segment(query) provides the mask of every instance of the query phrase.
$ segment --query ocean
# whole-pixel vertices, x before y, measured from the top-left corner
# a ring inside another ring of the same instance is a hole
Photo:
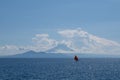
[[[30,58],[26,59],[22,58],[18,59],[14,58],[13,59],[5,58],[1,58],[0,61],[0,80],[120,80],[120,59],[114,58],[95,58],[97,59],[89,58],[82,58],[77,62],[76,62],[72,59],[65,59],[61,58],[57,59],[48,59]]]

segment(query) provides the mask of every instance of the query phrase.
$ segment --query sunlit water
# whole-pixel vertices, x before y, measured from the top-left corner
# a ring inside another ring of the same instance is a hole
[[[79,59],[79,61],[77,62],[73,61],[73,59],[0,59],[0,80],[120,80],[120,59]]]

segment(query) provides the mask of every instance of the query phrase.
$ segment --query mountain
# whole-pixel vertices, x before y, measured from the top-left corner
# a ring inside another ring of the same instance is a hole
[[[66,45],[62,43],[59,44],[55,47],[46,51],[48,53],[67,53],[65,52],[70,53],[75,51],[70,48],[66,46],[68,45]]]
[[[0,57],[3,58],[74,58],[75,55],[76,55],[80,58],[78,59],[83,58],[120,58],[120,56],[116,55],[112,55],[100,54],[96,54],[82,53],[73,53],[75,54],[72,53],[68,54],[62,53],[51,53],[41,52],[29,51],[21,54],[17,54],[15,55]]]
[[[58,53],[51,53],[53,54],[49,53],[41,52],[36,52],[31,50],[31,51],[26,52],[21,54],[19,54],[8,56],[4,56],[4,58],[69,58],[71,56],[69,55]]]

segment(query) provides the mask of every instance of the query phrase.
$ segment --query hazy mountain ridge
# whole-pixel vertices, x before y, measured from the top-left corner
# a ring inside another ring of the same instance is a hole
[[[100,54],[96,54],[92,53],[94,54],[84,53],[50,53],[46,52],[48,53],[44,52],[37,52],[33,51],[29,51],[24,53],[8,56],[4,56],[0,58],[74,58],[75,54],[76,55],[80,58],[120,58],[120,56],[118,55],[112,55]]]
[[[2,57],[5,58],[69,58],[69,54],[68,56],[65,54],[57,53],[53,53],[39,52],[31,51],[27,51],[27,52],[19,54],[7,56]]]

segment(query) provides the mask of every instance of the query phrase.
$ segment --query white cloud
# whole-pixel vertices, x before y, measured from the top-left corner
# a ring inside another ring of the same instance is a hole
[[[102,38],[98,37],[88,33],[89,32],[86,32],[81,29],[74,29],[70,30],[72,29],[66,29],[68,30],[59,31],[58,33],[63,36],[65,40],[63,41],[68,43],[69,41],[69,45],[68,46],[73,49],[77,52],[84,53],[103,53],[101,54],[106,53],[104,54],[109,53],[107,54],[112,53],[120,53],[120,44],[114,41],[109,40]]]
[[[24,48],[25,47],[20,47],[13,45],[3,45],[5,46],[0,46],[0,55],[4,55],[2,56],[6,55],[10,55],[22,53],[26,51]]]
[[[35,44],[34,46],[34,50],[37,51],[45,51],[56,46],[57,45],[57,41],[48,37],[50,36],[47,34],[36,34],[36,36],[32,39]]]
[[[79,28],[77,29],[69,29],[61,31],[58,31],[58,33],[65,37],[70,38],[77,37],[75,36],[83,37],[87,37],[87,35],[88,33]]]

